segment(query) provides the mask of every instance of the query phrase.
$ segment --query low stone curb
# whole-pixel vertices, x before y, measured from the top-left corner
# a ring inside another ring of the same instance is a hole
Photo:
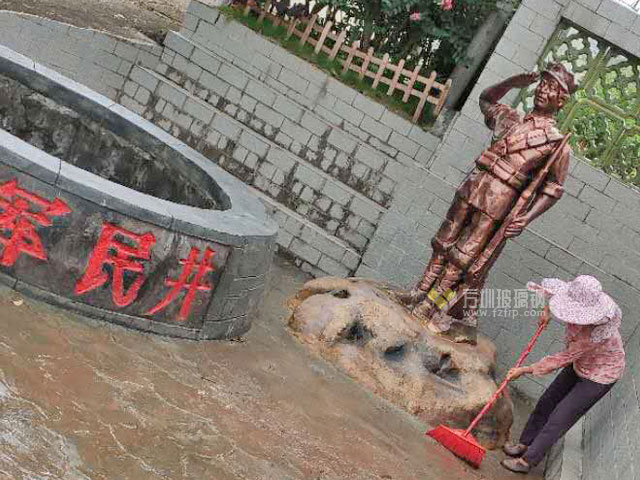
[[[545,480],[578,480],[582,479],[583,450],[584,419],[580,419],[554,447],[548,457],[545,469]]]

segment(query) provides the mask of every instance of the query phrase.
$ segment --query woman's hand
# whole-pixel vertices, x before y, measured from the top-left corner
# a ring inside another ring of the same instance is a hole
[[[507,379],[510,381],[515,380],[526,374],[528,374],[532,373],[532,371],[530,367],[521,367],[517,368],[513,368],[508,371],[507,375]]]

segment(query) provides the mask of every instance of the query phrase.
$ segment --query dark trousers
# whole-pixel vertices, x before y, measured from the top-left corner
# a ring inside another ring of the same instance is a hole
[[[579,377],[575,372],[572,365],[564,368],[542,395],[528,421],[519,442],[529,447],[523,458],[532,466],[538,464],[556,441],[560,438],[599,400],[612,388],[613,384],[601,384]]]

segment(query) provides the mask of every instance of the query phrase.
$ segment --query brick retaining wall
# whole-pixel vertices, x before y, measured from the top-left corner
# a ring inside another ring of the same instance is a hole
[[[355,271],[380,220],[396,195],[399,182],[424,167],[439,143],[439,139],[329,76],[238,23],[219,15],[217,9],[195,1],[190,3],[184,28],[167,36],[160,64],[155,69],[135,68],[118,101],[149,119],[217,161],[223,167],[259,191],[281,225],[279,248],[292,255],[303,269],[315,274],[346,275]]]

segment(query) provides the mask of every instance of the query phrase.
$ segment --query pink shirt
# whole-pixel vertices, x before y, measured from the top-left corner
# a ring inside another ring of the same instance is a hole
[[[573,363],[573,368],[578,376],[602,384],[611,384],[622,377],[625,367],[625,352],[620,334],[617,330],[611,337],[599,343],[591,342],[591,335],[594,326],[582,326],[567,324],[565,341],[566,349],[556,354],[545,357],[531,366],[535,375],[544,375]]]

